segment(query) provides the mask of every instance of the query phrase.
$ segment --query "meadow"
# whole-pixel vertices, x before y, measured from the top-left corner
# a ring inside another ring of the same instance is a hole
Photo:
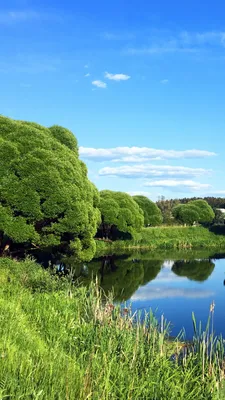
[[[135,233],[134,238],[130,240],[117,240],[113,242],[96,240],[97,248],[97,254],[101,254],[101,253],[119,250],[140,249],[150,249],[154,250],[158,249],[163,250],[172,249],[176,250],[183,249],[214,249],[225,248],[225,234],[217,234],[202,226],[182,226],[164,226],[143,228],[139,233]]]

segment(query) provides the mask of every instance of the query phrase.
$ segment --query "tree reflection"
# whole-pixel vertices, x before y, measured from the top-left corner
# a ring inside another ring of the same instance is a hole
[[[172,267],[172,271],[177,275],[181,277],[187,277],[188,279],[200,282],[207,280],[212,273],[214,269],[215,265],[211,260],[190,260],[186,261],[182,260],[184,261],[176,261]]]
[[[144,285],[155,278],[160,271],[163,261],[153,260],[143,260],[140,258],[135,258],[124,256],[109,256],[96,260],[94,260],[87,265],[87,273],[82,275],[81,281],[86,284],[89,284],[92,279],[98,278],[100,285],[106,293],[113,291],[115,300],[118,301],[125,301],[129,299],[138,288],[139,286]]]

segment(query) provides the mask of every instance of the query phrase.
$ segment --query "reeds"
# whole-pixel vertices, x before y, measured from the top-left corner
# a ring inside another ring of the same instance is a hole
[[[217,235],[205,228],[200,226],[192,227],[173,226],[169,227],[163,226],[159,227],[150,228],[145,228],[131,240],[119,240],[109,243],[97,241],[96,243],[97,249],[96,253],[98,257],[106,252],[114,252],[120,250],[145,249],[204,249],[214,249],[225,248],[225,235]]]
[[[11,260],[0,260],[0,399],[33,399],[44,400],[93,399],[168,400],[217,399],[222,385],[224,364],[223,344],[221,339],[213,338],[213,309],[210,313],[210,321],[205,332],[198,330],[196,322],[193,316],[195,332],[193,344],[183,351],[184,345],[178,340],[171,342],[169,338],[169,325],[163,317],[158,323],[151,311],[145,314],[144,320],[139,313],[132,315],[130,309],[115,306],[110,297],[106,297],[96,281],[88,289],[80,287],[74,288],[64,280],[60,281],[44,271],[31,260],[19,263]]]

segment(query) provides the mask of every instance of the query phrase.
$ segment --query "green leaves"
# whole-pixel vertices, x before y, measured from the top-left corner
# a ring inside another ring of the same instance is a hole
[[[144,217],[142,211],[132,197],[126,193],[121,192],[117,192],[106,190],[100,192],[100,203],[99,208],[101,212],[102,218],[102,225],[109,225],[106,229],[111,230],[113,225],[115,227],[120,231],[125,233],[127,232],[133,235],[134,231],[139,231],[143,227],[144,221]]]
[[[208,223],[212,222],[215,216],[215,215],[212,208],[211,207],[206,201],[202,200],[194,200],[192,201],[191,201],[186,204],[181,204],[175,207],[174,207],[172,212],[174,217],[181,222],[187,224],[191,225],[195,222],[204,223]]]
[[[138,195],[132,197],[142,210],[144,214],[144,222],[145,226],[156,226],[162,224],[163,219],[161,210],[158,208],[156,204],[146,197],[145,196]]]
[[[58,126],[54,126],[48,129],[37,124],[21,121],[16,121],[0,116],[0,202],[1,206],[0,213],[0,233],[7,236],[12,243],[17,242],[28,247],[31,242],[44,248],[47,247],[60,246],[60,252],[71,252],[70,243],[78,241],[82,245],[74,247],[74,255],[79,259],[83,259],[85,253],[90,260],[90,254],[94,256],[94,247],[91,240],[95,234],[99,223],[99,211],[97,207],[99,203],[99,196],[96,188],[88,179],[86,166],[78,157],[78,151],[77,140],[69,130]]]

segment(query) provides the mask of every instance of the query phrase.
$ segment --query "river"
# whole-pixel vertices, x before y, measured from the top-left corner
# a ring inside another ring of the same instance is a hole
[[[166,320],[170,322],[170,336],[177,336],[181,330],[185,330],[186,339],[191,339],[193,335],[192,312],[194,312],[197,322],[201,321],[204,329],[206,325],[209,313],[210,305],[215,301],[214,326],[217,335],[222,334],[225,338],[225,254],[201,251],[197,252],[183,251],[163,252],[159,253],[151,252],[140,252],[106,256],[95,260],[76,269],[75,276],[85,284],[98,277],[100,284],[107,294],[110,290],[114,291],[115,302],[131,307],[132,312],[139,311],[143,312],[152,310],[158,318],[163,314]]]

